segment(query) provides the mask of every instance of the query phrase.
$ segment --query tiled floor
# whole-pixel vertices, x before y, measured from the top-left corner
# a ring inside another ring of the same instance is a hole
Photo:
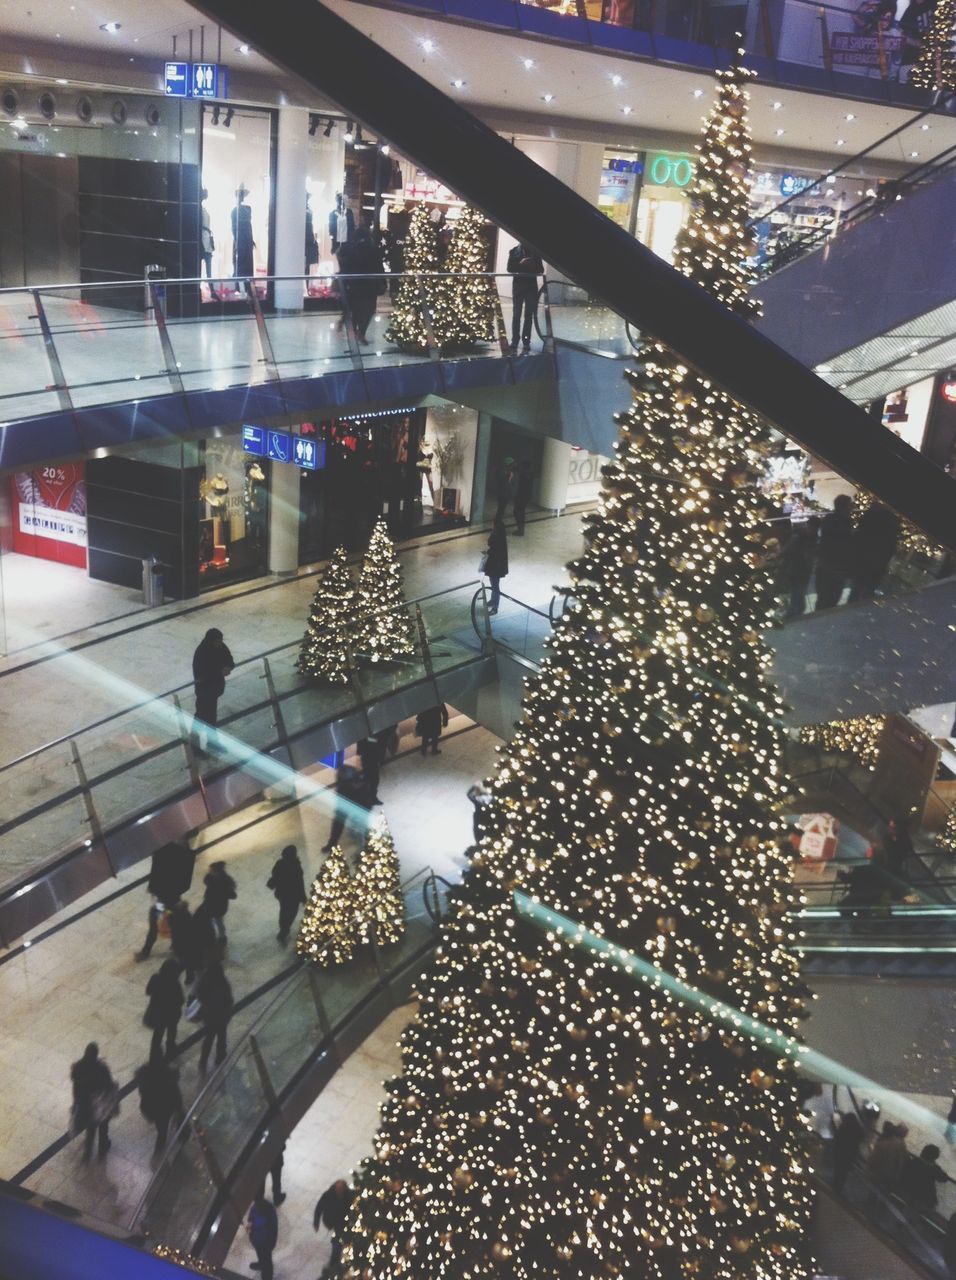
[[[6,1103],[0,1111],[0,1173],[9,1179],[66,1132],[70,1105],[69,1066],[94,1038],[118,1081],[124,1085],[147,1054],[149,1036],[142,1024],[145,982],[167,953],[167,944],[160,939],[149,963],[137,964],[133,953],[143,940],[148,900],[144,885],[108,900],[110,894],[135,882],[147,869],[140,866],[63,913],[66,927],[0,964],[0,996],[5,1032],[0,1044],[0,1087]],[[288,842],[297,843],[309,883],[319,866],[329,827],[328,802],[325,796],[292,806],[261,801],[202,833],[190,902],[200,901],[202,878],[212,860],[225,859],[239,887],[227,919],[230,938],[225,970],[239,1000],[292,963],[293,953],[275,943],[276,905],[265,883],[277,852]],[[472,840],[472,808],[464,793],[471,782],[491,772],[497,739],[462,717],[453,716],[439,757],[421,758],[408,721],[398,756],[384,768],[380,791],[400,856],[403,879],[428,866],[447,877],[458,878],[464,850]],[[152,1135],[131,1094],[113,1125],[113,1146],[106,1161],[82,1165],[78,1143],[72,1141],[28,1178],[28,1185],[112,1222],[127,1222],[149,1178],[152,1165]],[[187,1106],[201,1083],[194,1048],[181,1064],[181,1082]],[[267,997],[259,997],[235,1017],[229,1034],[233,1040],[260,1012]],[[77,912],[97,902],[98,908],[78,919]],[[344,843],[348,852],[358,852],[354,836]],[[183,1021],[179,1032],[183,1039],[193,1028]],[[327,769],[316,780],[331,781]]]

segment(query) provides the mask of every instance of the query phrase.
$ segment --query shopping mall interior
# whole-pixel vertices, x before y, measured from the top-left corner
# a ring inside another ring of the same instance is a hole
[[[956,6],[952,0],[662,0],[157,0],[0,7],[0,1004],[0,1276],[23,1280],[259,1274],[266,1280],[598,1280],[943,1280],[956,1274],[956,669],[951,658],[956,609]]]

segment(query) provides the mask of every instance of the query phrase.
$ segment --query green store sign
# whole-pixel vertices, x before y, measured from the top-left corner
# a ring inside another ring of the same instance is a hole
[[[651,185],[684,188],[690,184],[694,176],[695,166],[693,158],[688,155],[661,152],[650,155],[645,168],[646,179]]]

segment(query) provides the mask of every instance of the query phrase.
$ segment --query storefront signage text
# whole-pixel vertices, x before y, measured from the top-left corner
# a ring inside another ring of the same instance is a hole
[[[900,53],[903,43],[902,37],[882,35],[859,35],[849,32],[832,32],[831,37],[831,54],[833,63],[843,65],[873,67],[879,67],[886,62],[888,55]]]
[[[801,193],[815,182],[813,178],[787,173],[781,176],[779,183],[780,194],[786,197]]]
[[[650,158],[646,168],[647,179],[653,184],[660,186],[674,186],[685,189],[694,177],[694,162],[689,156],[675,155],[664,153],[657,153]]]
[[[166,62],[165,67],[165,92],[167,96],[184,97],[189,96],[189,64],[184,62]]]

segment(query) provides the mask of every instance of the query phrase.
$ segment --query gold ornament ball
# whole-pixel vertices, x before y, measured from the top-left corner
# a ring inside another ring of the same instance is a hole
[[[467,1170],[458,1166],[454,1171],[452,1177],[453,1186],[458,1190],[466,1190],[471,1187],[474,1181],[473,1175]]]

